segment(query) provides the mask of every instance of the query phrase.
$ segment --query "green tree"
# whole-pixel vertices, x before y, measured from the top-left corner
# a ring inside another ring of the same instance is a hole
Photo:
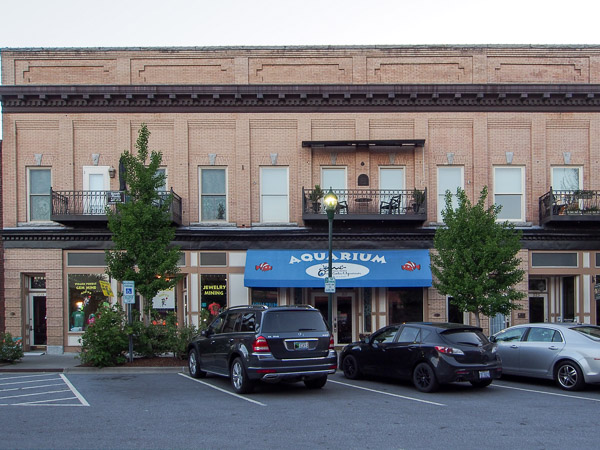
[[[521,247],[520,241],[521,232],[508,222],[498,223],[497,219],[501,206],[495,205],[485,208],[488,187],[484,187],[476,204],[472,205],[463,189],[457,189],[458,208],[453,209],[451,192],[447,191],[445,197],[445,207],[442,213],[445,225],[437,230],[434,240],[435,253],[431,254],[432,262],[432,272],[435,277],[433,285],[441,294],[452,296],[451,303],[463,311],[475,314],[477,326],[480,326],[480,315],[492,317],[499,313],[508,315],[512,309],[521,309],[516,302],[526,295],[514,288],[523,279],[524,271],[519,268],[521,262],[517,255]]]
[[[161,152],[152,151],[149,156],[148,142],[150,133],[146,125],[142,123],[136,144],[137,154],[127,151],[122,154],[120,160],[124,167],[124,179],[126,183],[125,201],[116,205],[115,212],[108,210],[108,227],[112,233],[113,249],[106,250],[107,274],[120,281],[127,280],[134,280],[136,290],[147,300],[145,310],[149,313],[151,299],[161,290],[169,289],[176,284],[179,271],[177,264],[180,255],[179,248],[171,244],[175,236],[175,229],[172,225],[169,212],[172,199],[172,194],[159,193],[159,188],[165,184],[165,175],[158,172],[162,159]]]

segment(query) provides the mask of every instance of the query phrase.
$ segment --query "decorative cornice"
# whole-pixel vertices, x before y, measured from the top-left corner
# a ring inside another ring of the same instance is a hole
[[[145,86],[0,86],[0,98],[4,113],[36,113],[169,112],[346,112],[465,111],[600,111],[600,85],[592,84],[532,85],[497,84],[407,85],[391,85],[211,85],[207,86],[171,85]]]
[[[321,248],[327,240],[327,229],[313,228],[281,229],[241,229],[205,230],[181,227],[177,230],[174,243],[180,246],[184,250],[245,250],[251,248],[273,249],[278,248]],[[111,247],[111,232],[101,230],[47,229],[43,230],[25,229],[4,229],[2,233],[3,248],[56,248],[74,250],[106,249]],[[350,231],[344,230],[336,231],[333,236],[335,246],[352,249],[365,248],[432,248],[436,228],[396,229],[387,228],[375,230],[361,229]],[[561,228],[532,228],[523,230],[522,240],[523,248],[531,250],[578,250],[597,249],[600,244],[600,238],[597,229],[585,229],[568,232]]]

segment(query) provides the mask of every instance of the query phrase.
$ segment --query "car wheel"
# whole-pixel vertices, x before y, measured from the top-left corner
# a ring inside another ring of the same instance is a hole
[[[486,379],[488,380],[475,381],[471,381],[472,386],[476,388],[483,388],[489,386],[492,382],[494,380],[490,379]]]
[[[577,364],[569,361],[561,362],[556,370],[555,382],[563,389],[573,391],[582,389],[585,383],[582,371]]]
[[[435,391],[439,386],[439,384],[436,378],[433,368],[428,364],[423,362],[416,366],[413,372],[413,383],[418,390],[422,392],[427,392],[427,393]]]
[[[319,389],[326,385],[327,380],[327,376],[323,376],[321,377],[312,379],[308,379],[304,381],[305,386],[310,389]]]
[[[358,362],[354,356],[349,355],[344,358],[342,362],[342,366],[343,372],[345,377],[349,379],[356,379],[360,378],[361,374],[359,367]]]
[[[196,349],[192,349],[188,355],[188,365],[190,376],[197,378],[202,378],[206,377],[206,372],[202,371],[200,368],[198,353]]]
[[[242,360],[238,356],[233,362],[230,369],[230,373],[231,383],[233,388],[236,393],[241,394],[246,394],[252,392],[254,388],[254,383],[249,379],[243,364]]]

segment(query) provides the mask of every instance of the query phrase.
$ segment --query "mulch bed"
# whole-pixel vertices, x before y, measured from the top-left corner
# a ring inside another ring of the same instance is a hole
[[[122,365],[124,367],[182,367],[187,366],[187,360],[183,360],[178,358],[172,357],[155,357],[151,358],[134,358],[133,362],[127,362]]]

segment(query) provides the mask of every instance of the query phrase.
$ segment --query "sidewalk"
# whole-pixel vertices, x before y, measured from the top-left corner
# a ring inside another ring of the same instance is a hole
[[[50,372],[73,373],[101,373],[105,374],[114,373],[175,373],[186,372],[187,368],[184,363],[181,367],[108,367],[104,368],[84,367],[78,367],[82,363],[77,357],[79,353],[66,353],[59,355],[49,355],[43,352],[26,352],[23,358],[19,361],[12,364],[6,363],[0,363],[0,373],[15,372]]]

